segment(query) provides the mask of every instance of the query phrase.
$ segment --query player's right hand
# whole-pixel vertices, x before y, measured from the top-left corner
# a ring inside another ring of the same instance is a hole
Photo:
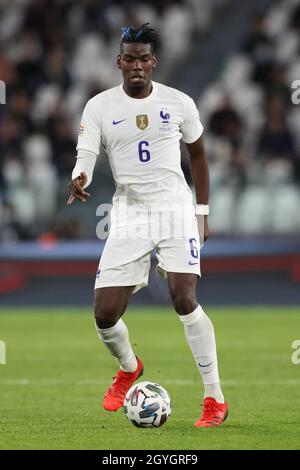
[[[68,186],[71,194],[67,202],[67,206],[73,203],[76,199],[78,199],[82,202],[86,202],[87,199],[90,198],[90,194],[86,192],[85,192],[83,188],[87,181],[87,176],[85,172],[81,172],[80,175],[71,181]]]

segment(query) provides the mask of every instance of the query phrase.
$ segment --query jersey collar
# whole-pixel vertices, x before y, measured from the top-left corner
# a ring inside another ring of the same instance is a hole
[[[156,82],[152,81],[152,91],[150,95],[145,98],[137,99],[138,98],[133,98],[127,95],[124,90],[123,88],[123,84],[119,85],[121,86],[119,87],[123,98],[132,103],[138,103],[136,104],[152,101],[152,99],[156,96],[157,92],[157,89]]]

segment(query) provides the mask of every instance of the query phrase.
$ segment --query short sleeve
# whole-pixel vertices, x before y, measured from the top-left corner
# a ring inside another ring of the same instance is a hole
[[[185,94],[184,100],[184,104],[183,121],[181,126],[182,140],[186,143],[192,143],[199,139],[203,132],[203,126],[200,120],[199,113],[193,100]]]
[[[101,128],[101,119],[100,114],[95,105],[94,100],[90,100],[86,105],[82,115],[79,131],[77,147],[76,146],[77,151],[80,150],[84,150],[93,152],[99,155],[100,150],[102,129]]]

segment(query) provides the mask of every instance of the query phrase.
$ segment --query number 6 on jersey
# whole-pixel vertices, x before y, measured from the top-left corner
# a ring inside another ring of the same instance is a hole
[[[145,141],[141,141],[140,143],[139,141],[138,148],[139,158],[141,162],[148,162],[150,159],[151,155],[149,150],[145,149],[145,147],[149,147],[149,142]]]

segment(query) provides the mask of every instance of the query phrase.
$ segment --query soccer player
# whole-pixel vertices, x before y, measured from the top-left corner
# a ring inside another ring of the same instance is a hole
[[[158,34],[147,24],[136,29],[132,27],[123,27],[117,64],[123,75],[122,85],[106,90],[89,100],[83,112],[77,147],[77,160],[72,176],[68,205],[77,199],[85,203],[91,195],[84,190],[91,182],[95,163],[101,144],[108,156],[116,187],[111,214],[111,229],[99,265],[96,277],[94,311],[96,328],[99,337],[119,363],[119,369],[103,399],[103,407],[109,411],[115,411],[123,406],[124,397],[131,386],[143,373],[143,362],[133,352],[127,328],[122,318],[132,293],[147,285],[152,252],[155,248],[158,261],[157,270],[167,278],[168,286],[175,309],[183,325],[185,334],[204,384],[204,403],[203,414],[195,424],[196,428],[218,426],[227,418],[228,410],[220,385],[214,330],[212,323],[199,304],[196,297],[196,286],[200,273],[200,240],[205,241],[208,235],[207,215],[209,211],[208,202],[209,185],[208,168],[202,136],[203,129],[194,101],[182,92],[153,81],[152,74],[157,65]],[[181,138],[186,143],[190,158],[191,171],[196,195],[196,208],[193,202],[192,193],[185,180],[180,163],[181,158],[179,142]],[[190,228],[174,234],[171,229],[168,236],[160,231],[159,219],[163,228],[166,223]],[[142,230],[146,227],[148,236],[131,236]],[[136,217],[126,217],[130,209],[136,209]],[[144,217],[151,212],[150,219]],[[170,209],[175,216],[172,220]]]

